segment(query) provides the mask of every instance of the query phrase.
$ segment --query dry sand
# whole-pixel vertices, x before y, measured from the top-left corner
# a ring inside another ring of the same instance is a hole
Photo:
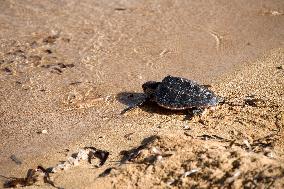
[[[61,161],[65,161],[80,148],[90,146],[109,151],[110,155],[105,165],[99,168],[82,160],[79,165],[50,175],[56,186],[66,188],[123,188],[196,187],[200,188],[217,187],[253,187],[257,185],[278,188],[283,188],[284,163],[283,165],[284,85],[283,15],[284,1],[272,1],[260,3],[259,1],[214,1],[210,2],[174,1],[137,2],[131,1],[79,1],[17,1],[7,0],[0,3],[0,137],[0,172],[2,184],[6,181],[4,177],[24,177],[29,168],[35,168],[40,164],[46,167],[54,167]],[[214,111],[209,109],[202,119],[185,120],[183,112],[171,112],[150,104],[134,110],[124,115],[119,115],[121,110],[135,102],[135,98],[141,91],[141,84],[148,80],[159,80],[168,74],[181,76],[212,85],[212,91],[225,98],[225,104],[220,104]],[[152,136],[159,136],[147,145],[137,157],[131,158],[120,166],[121,152],[137,148],[144,139]],[[29,188],[52,188],[50,184],[45,184],[40,180]],[[96,177],[109,167],[113,167],[109,175],[101,178]]]

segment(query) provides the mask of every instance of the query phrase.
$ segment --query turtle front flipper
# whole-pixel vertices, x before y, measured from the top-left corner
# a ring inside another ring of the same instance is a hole
[[[197,108],[193,108],[192,111],[193,116],[202,116],[206,108],[202,107],[195,107]]]
[[[120,115],[124,115],[125,113],[137,108],[141,106],[148,101],[149,101],[149,97],[146,97],[142,99],[141,98],[139,102],[133,105],[129,106],[123,110],[121,111]]]
[[[205,107],[195,107],[187,110],[187,114],[185,116],[184,120],[190,120],[196,122],[198,122],[204,125],[205,125],[205,121],[204,120],[207,110]]]
[[[205,112],[206,108],[202,107],[193,107],[195,108],[188,109],[186,110],[186,114],[184,120],[192,120],[193,118],[202,119],[203,113]]]

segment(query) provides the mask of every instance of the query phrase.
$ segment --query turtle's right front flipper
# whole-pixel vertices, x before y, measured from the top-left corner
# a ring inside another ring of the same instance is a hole
[[[125,113],[137,108],[141,106],[150,99],[147,97],[146,97],[142,99],[141,98],[139,102],[133,105],[129,106],[123,110],[121,111],[120,115],[124,115]]]

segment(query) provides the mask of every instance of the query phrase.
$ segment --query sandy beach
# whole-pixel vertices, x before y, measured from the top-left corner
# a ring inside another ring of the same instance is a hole
[[[208,2],[186,1],[95,1],[88,0],[78,1],[39,1],[25,0],[21,1],[5,0],[0,3],[0,139],[0,186],[30,185],[26,188],[205,188],[284,188],[284,143],[283,139],[284,111],[284,6],[283,1],[212,1]],[[142,92],[141,85],[148,80],[161,81],[167,74],[195,80],[199,83],[209,85],[209,89],[225,100],[217,106],[206,110],[200,119],[198,115],[186,120],[186,112],[166,110],[153,103],[148,103],[123,115],[119,112],[136,103]],[[30,168],[33,172],[28,180],[26,176]]]

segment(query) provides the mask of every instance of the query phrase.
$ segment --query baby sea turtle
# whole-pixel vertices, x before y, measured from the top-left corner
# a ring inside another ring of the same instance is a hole
[[[170,76],[165,77],[161,82],[149,81],[143,84],[142,87],[145,94],[145,98],[141,102],[134,106],[130,107],[123,111],[123,113],[129,110],[141,105],[145,102],[149,100],[155,102],[160,106],[167,109],[174,110],[178,110],[195,109],[202,110],[207,107],[216,106],[220,102],[220,98],[216,96],[213,92],[206,87],[207,86],[197,84],[197,82],[183,78],[179,77],[175,77],[168,75]]]

